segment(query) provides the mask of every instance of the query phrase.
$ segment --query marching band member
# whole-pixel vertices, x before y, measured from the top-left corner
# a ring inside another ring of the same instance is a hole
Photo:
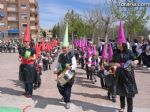
[[[107,57],[107,53],[105,44],[102,51],[102,55],[100,65],[99,77],[100,77],[101,86],[103,89],[107,88],[106,85],[105,77],[105,73],[106,69],[105,71],[106,65],[107,59],[106,61]]]
[[[119,112],[124,112],[125,106],[125,97],[127,100],[127,112],[133,112],[133,98],[138,91],[137,88],[134,74],[134,70],[132,65],[135,65],[139,62],[136,60],[134,60],[134,56],[131,50],[127,49],[126,41],[122,24],[121,20],[120,22],[120,26],[118,38],[117,43],[117,48],[118,48],[113,55],[112,63],[110,63],[111,66],[115,66],[116,68],[116,73],[115,71],[116,79],[116,92],[120,97],[120,104],[121,110],[120,108]],[[128,62],[130,61],[132,62],[128,64],[130,65],[126,65],[127,61]],[[125,67],[126,66],[128,67]]]
[[[59,76],[65,69],[70,70],[72,71],[74,75],[68,82],[63,85],[61,85],[58,81],[57,85],[57,89],[58,87],[59,92],[62,96],[62,99],[60,99],[66,103],[66,109],[70,109],[70,104],[71,90],[74,83],[75,71],[77,65],[76,63],[76,59],[74,55],[70,52],[69,51],[68,33],[68,25],[67,23],[65,34],[63,41],[62,49],[63,53],[59,55],[57,68],[56,69],[54,73],[57,73],[58,77],[59,77]]]
[[[96,54],[96,46],[93,46],[93,55],[89,58],[89,62],[88,66],[90,69],[90,80],[91,80],[94,85],[96,81],[97,83],[96,76],[96,69],[98,72],[98,69],[100,61]]]
[[[30,47],[30,30],[28,26],[26,29],[26,31],[24,37],[24,46],[25,46],[20,53],[20,57],[19,59],[21,62],[21,67],[20,65],[21,71],[19,75],[22,75],[22,77],[21,81],[23,81],[25,85],[25,91],[24,95],[27,97],[32,97],[33,91],[33,85],[35,78],[35,68],[34,63],[36,59],[36,52],[34,48]]]
[[[114,102],[116,102],[116,82],[115,69],[117,68],[109,66],[108,67],[108,76],[106,77],[109,77],[109,81],[107,85],[108,91],[108,98]],[[113,51],[111,43],[109,43],[108,46],[109,50],[108,57],[108,61],[111,62],[112,61]]]
[[[86,69],[87,79],[91,79],[89,80],[93,79],[90,77],[90,69],[88,65],[89,65],[89,59],[91,56],[91,50],[90,46],[87,47],[86,56],[86,60],[85,58],[86,64]]]

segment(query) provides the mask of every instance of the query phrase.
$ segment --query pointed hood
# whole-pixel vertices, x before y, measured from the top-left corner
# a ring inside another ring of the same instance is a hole
[[[23,41],[30,42],[31,41],[30,36],[30,29],[28,25],[27,25],[24,35]]]
[[[107,59],[107,51],[106,46],[105,44],[102,52],[102,59]]]
[[[81,49],[82,45],[82,42],[80,38],[79,42],[79,46]]]
[[[117,43],[126,43],[126,38],[124,33],[124,29],[122,24],[122,20],[120,20],[120,25],[118,34]]]
[[[96,49],[96,45],[94,45],[93,48],[93,55],[96,55],[97,54]]]
[[[113,51],[111,43],[109,43],[109,47],[108,45],[109,49],[108,60],[111,61],[113,56]]]
[[[43,39],[41,45],[41,50],[44,51],[45,49],[45,44]]]
[[[36,58],[38,58],[39,57],[41,52],[40,51],[40,45],[39,47],[38,42],[35,46],[36,54]]]
[[[87,52],[86,50],[87,54],[86,56],[88,59],[91,55],[91,49],[89,45],[87,48]]]
[[[63,40],[62,47],[69,47],[68,34],[68,24],[67,22],[66,27],[65,34]]]

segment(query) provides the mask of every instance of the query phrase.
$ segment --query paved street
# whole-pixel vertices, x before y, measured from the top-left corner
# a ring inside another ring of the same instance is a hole
[[[71,109],[69,110],[65,110],[64,105],[59,103],[59,99],[61,98],[56,87],[56,75],[53,74],[53,71],[56,64],[56,60],[52,66],[52,70],[50,71],[43,72],[42,79],[42,83],[41,88],[38,89],[34,91],[34,95],[32,99],[24,97],[22,94],[24,91],[22,83],[18,81],[18,73],[19,63],[17,58],[19,54],[0,53],[0,106],[10,106],[14,107],[23,108],[22,109],[26,107],[26,111],[24,112],[116,112],[119,107],[119,97],[117,97],[117,103],[110,102],[107,98],[107,94],[106,90],[101,89],[99,80],[95,85],[94,85],[89,82],[91,81],[86,80],[86,76],[84,71],[78,68],[77,71],[76,81],[74,87],[73,85],[72,94],[72,100]],[[136,73],[136,79],[138,87],[139,92],[134,99],[134,112],[150,112],[150,72],[147,71],[149,70],[137,70]]]

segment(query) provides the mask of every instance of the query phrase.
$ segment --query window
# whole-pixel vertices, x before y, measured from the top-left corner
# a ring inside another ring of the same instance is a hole
[[[3,9],[4,7],[4,5],[2,4],[0,4],[0,9]]]
[[[28,15],[26,14],[21,14],[21,18],[23,19],[27,19],[28,17]]]
[[[28,8],[26,7],[28,6],[24,3],[25,4],[21,4],[21,8],[24,9]]]
[[[6,24],[0,22],[0,27],[2,27]]]
[[[23,23],[22,26],[23,30],[24,29],[27,27],[27,23]]]

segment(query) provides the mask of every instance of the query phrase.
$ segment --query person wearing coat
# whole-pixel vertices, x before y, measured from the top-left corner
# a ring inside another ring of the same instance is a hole
[[[138,61],[134,59],[134,56],[131,50],[127,49],[127,45],[124,43],[120,44],[118,44],[118,48],[115,52],[113,56],[112,63],[113,61],[113,63],[116,67],[116,73],[115,71],[116,79],[116,94],[120,96],[120,106],[121,108],[119,112],[124,112],[125,106],[125,97],[127,100],[127,112],[134,112],[132,111],[133,109],[133,98],[138,92],[136,83],[134,73],[134,69],[133,65],[135,65],[139,62]],[[124,66],[127,62],[131,61],[131,65],[129,69],[124,68]]]

